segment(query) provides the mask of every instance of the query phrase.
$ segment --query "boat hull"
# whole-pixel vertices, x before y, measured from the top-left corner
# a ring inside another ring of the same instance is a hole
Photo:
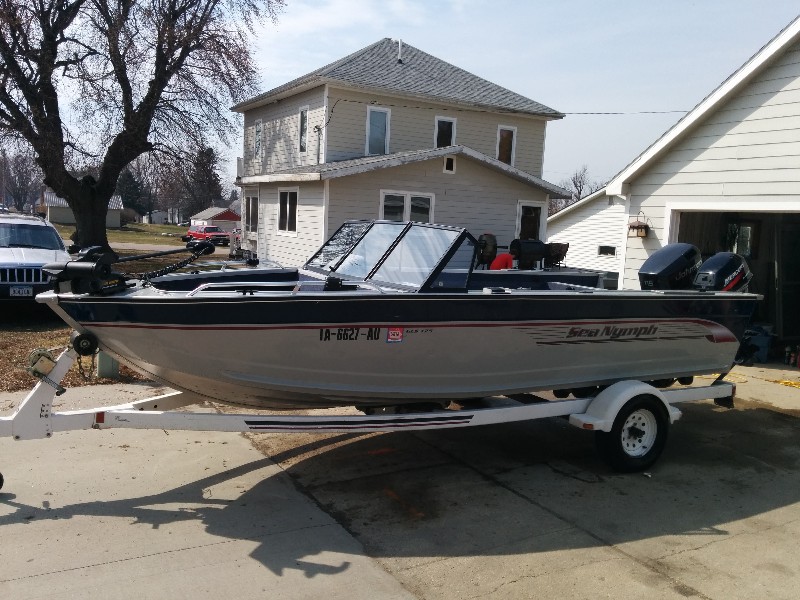
[[[451,294],[357,293],[185,298],[141,292],[111,297],[49,294],[43,299],[76,329],[96,334],[102,349],[139,372],[175,388],[225,402],[265,408],[321,407],[343,405],[381,406],[424,401],[440,401],[542,390],[606,385],[624,379],[652,380],[726,371],[731,366],[758,297],[745,294],[598,292],[541,292],[494,294]]]

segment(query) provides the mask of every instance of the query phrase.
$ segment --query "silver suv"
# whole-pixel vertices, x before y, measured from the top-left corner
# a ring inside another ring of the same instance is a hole
[[[49,263],[69,260],[70,257],[58,232],[52,224],[40,217],[3,212],[0,216],[0,301],[31,301],[36,294],[49,289],[49,277],[42,272],[42,265]]]

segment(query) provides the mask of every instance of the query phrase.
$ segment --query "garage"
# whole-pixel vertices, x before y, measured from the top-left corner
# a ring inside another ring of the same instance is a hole
[[[763,295],[764,299],[754,321],[769,326],[780,342],[795,343],[800,339],[800,213],[731,212],[699,212],[687,211],[678,213],[678,226],[677,241],[690,243],[700,248],[703,260],[720,251],[734,252],[745,257],[753,275],[749,291]]]

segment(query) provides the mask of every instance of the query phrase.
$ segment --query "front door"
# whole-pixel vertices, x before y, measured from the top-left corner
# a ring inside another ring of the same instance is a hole
[[[532,239],[536,240],[540,239],[541,211],[541,207],[529,205],[521,204],[519,208],[518,239]]]

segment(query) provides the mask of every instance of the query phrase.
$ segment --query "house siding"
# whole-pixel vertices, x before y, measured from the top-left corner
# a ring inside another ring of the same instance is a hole
[[[324,227],[324,182],[312,182],[300,184],[261,184],[259,192],[259,222],[257,238],[257,255],[260,260],[271,260],[288,267],[301,266],[321,245],[323,240],[320,234]],[[293,188],[298,191],[297,220],[297,233],[278,232],[278,223],[279,191]]]
[[[569,243],[569,248],[565,262],[571,267],[609,271],[618,273],[622,271],[626,238],[626,232],[623,227],[625,220],[626,208],[624,200],[613,197],[601,196],[584,205],[568,212],[556,220],[548,221],[548,242]],[[599,255],[600,245],[615,247],[615,255]]]
[[[321,159],[322,147],[321,134],[317,134],[314,128],[323,126],[325,113],[324,102],[324,86],[248,111],[244,112],[244,128],[242,176],[253,176],[300,166],[317,164]],[[307,140],[307,152],[299,153],[299,112],[301,107],[308,107]],[[254,156],[254,144],[256,124],[260,119],[262,126],[262,147],[260,156]]]
[[[455,143],[466,146],[493,158],[496,157],[497,133],[498,124],[516,128],[515,155],[515,167],[541,178],[542,170],[546,121],[540,118],[451,108],[442,105],[377,94],[368,94],[334,88],[330,88],[328,101],[329,115],[326,156],[328,162],[356,158],[365,155],[367,107],[384,108],[390,110],[389,153],[434,147],[435,120],[437,116],[457,119]]]
[[[495,233],[500,245],[508,245],[516,234],[518,201],[540,206],[545,216],[547,199],[544,193],[487,168],[474,161],[458,156],[457,174],[442,173],[443,161],[438,159],[331,180],[330,185],[330,206],[328,218],[328,236],[347,219],[378,218],[380,207],[380,190],[390,190],[434,194],[434,221],[439,224],[465,227],[476,237],[485,232]]]
[[[800,44],[796,44],[745,86],[742,90],[693,129],[664,156],[630,184],[630,213],[636,215],[640,210],[649,220],[652,232],[647,239],[628,238],[628,242],[623,287],[639,289],[638,270],[649,255],[663,245],[674,240],[675,233],[669,222],[670,212],[675,205],[687,206],[693,201],[708,206],[709,202],[719,203],[719,211],[727,211],[732,204],[739,210],[759,211],[765,202],[785,200],[796,202],[800,211]]]

